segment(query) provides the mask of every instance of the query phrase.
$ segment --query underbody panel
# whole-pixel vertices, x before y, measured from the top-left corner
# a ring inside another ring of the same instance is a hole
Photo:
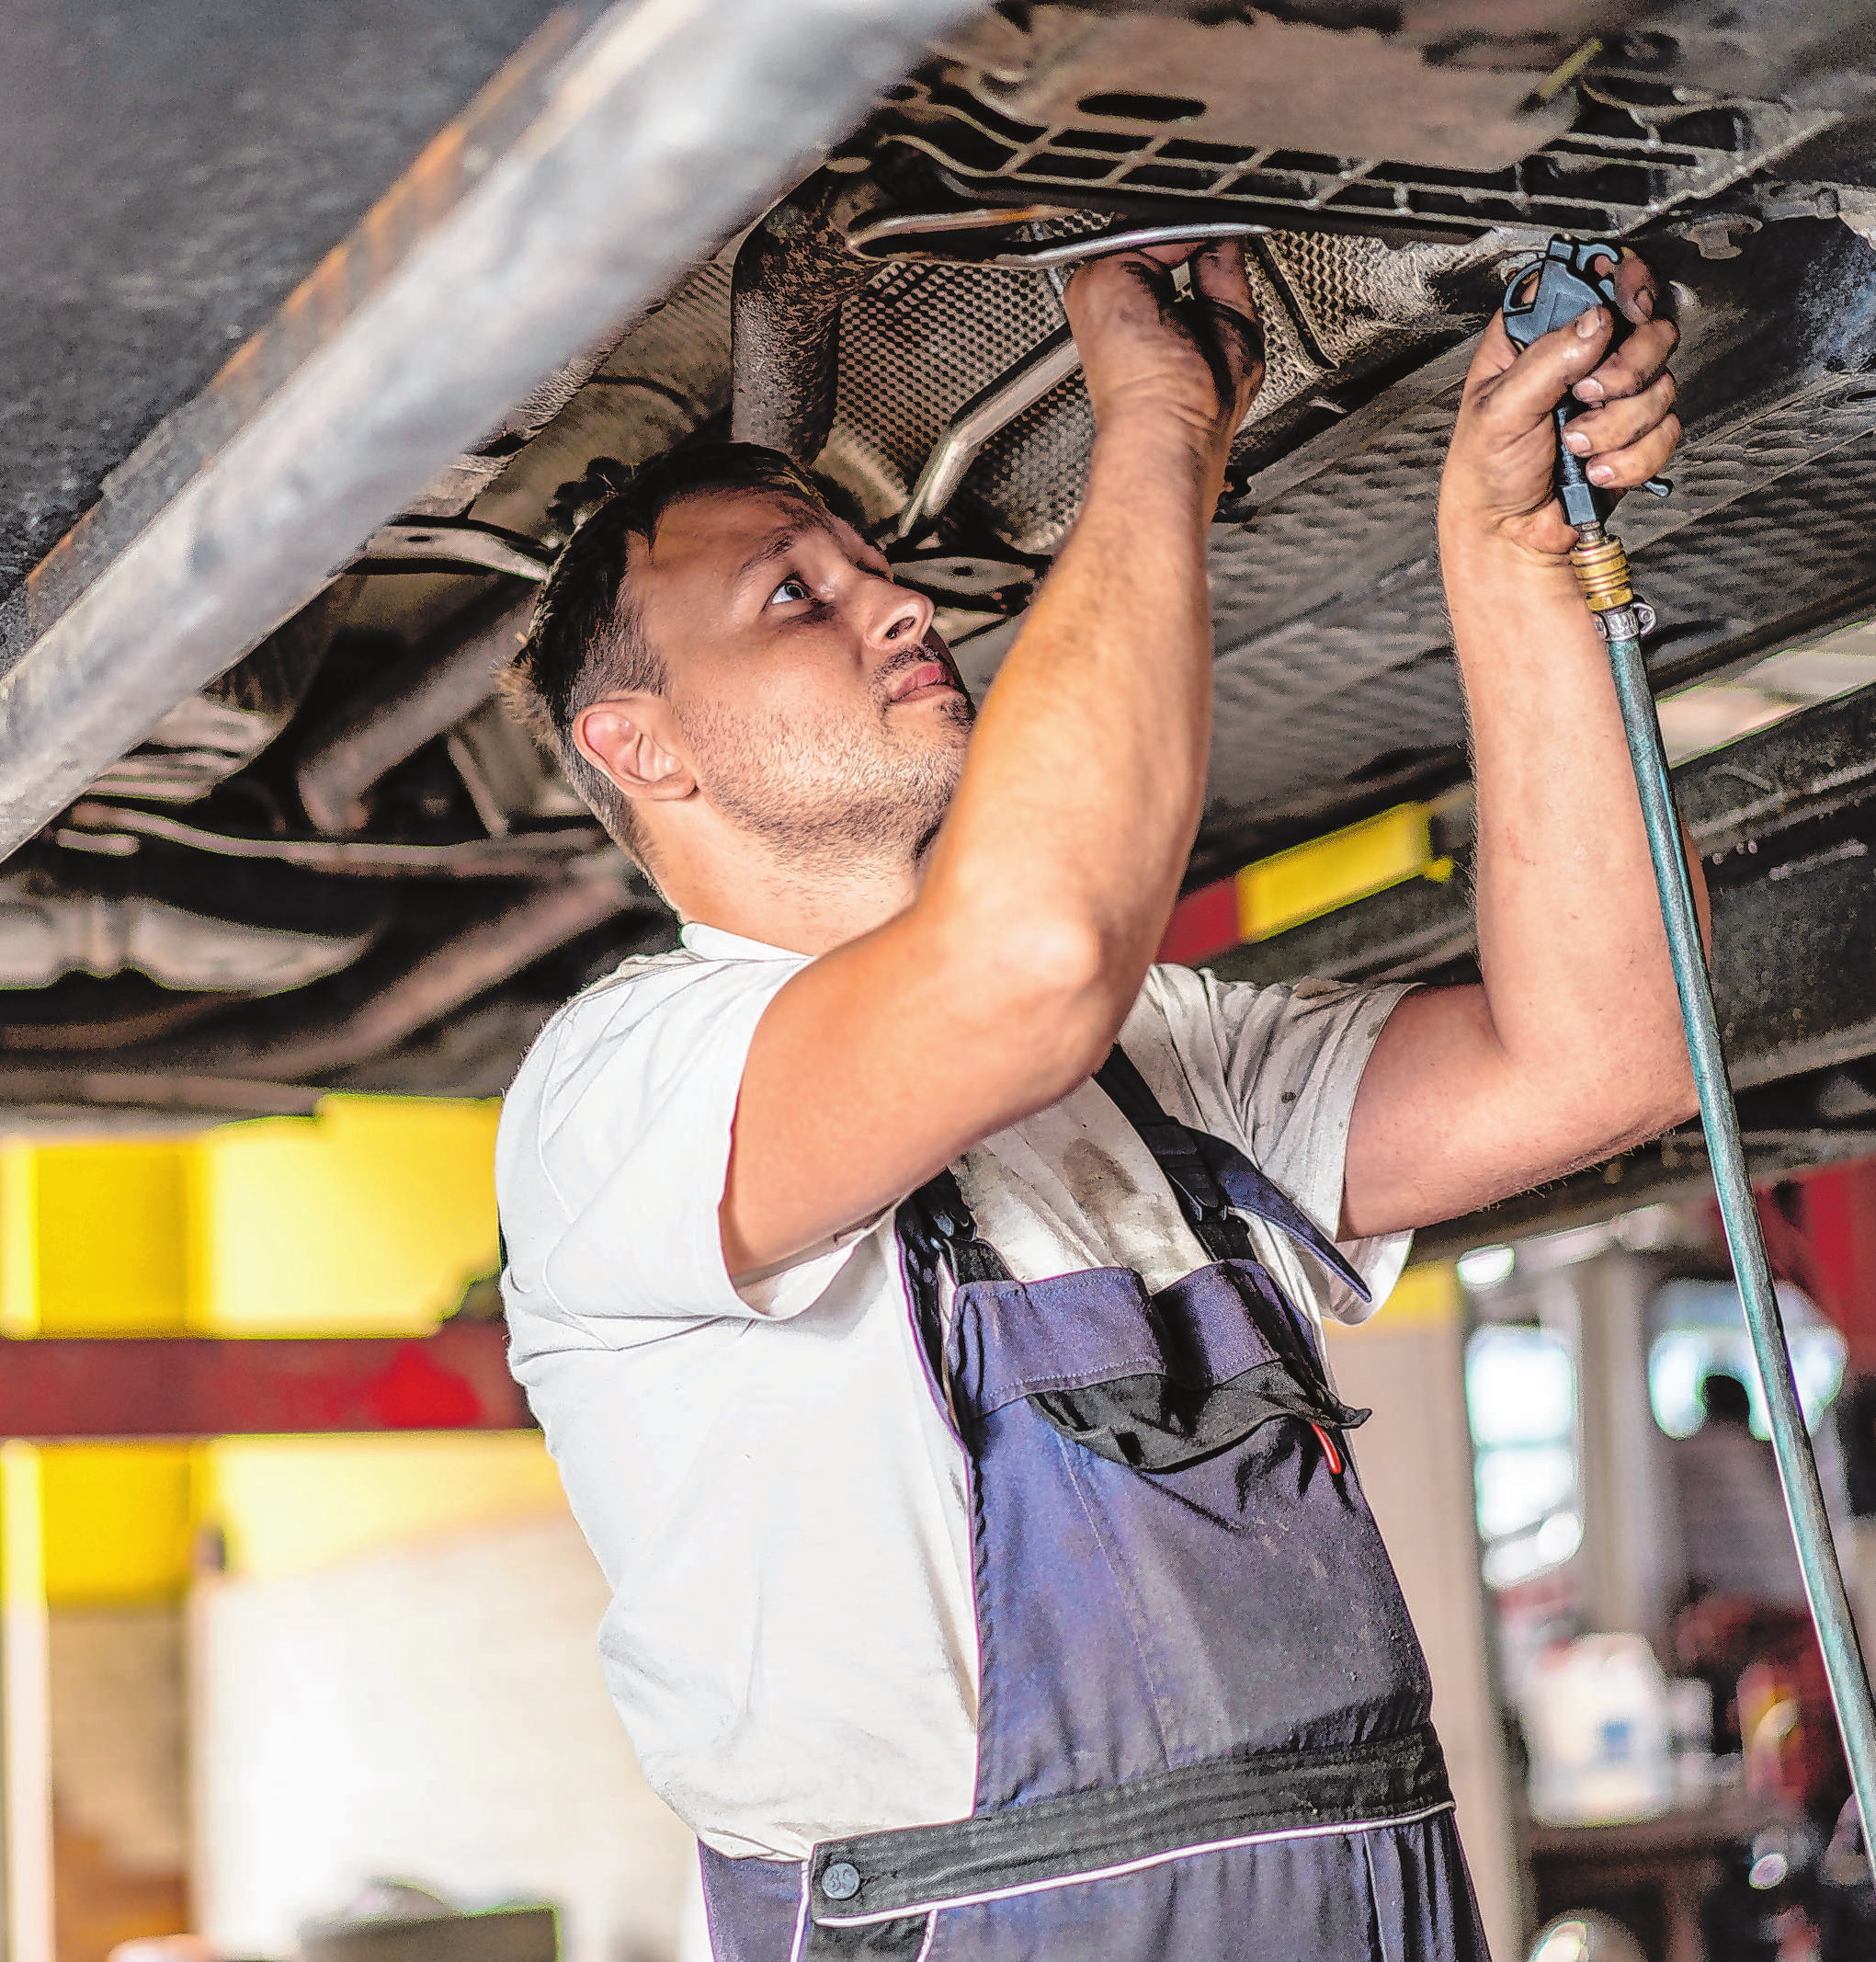
[[[681,440],[733,432],[777,443],[823,473],[939,612],[968,677],[986,683],[1074,519],[1093,426],[1060,305],[1063,270],[1107,239],[1227,231],[1242,236],[1268,337],[1268,382],[1239,435],[1211,545],[1218,661],[1216,736],[1193,885],[1400,804],[1430,804],[1464,859],[1465,727],[1433,536],[1438,474],[1471,342],[1553,230],[1625,241],[1649,257],[1679,320],[1682,444],[1668,500],[1625,505],[1620,523],[1657,625],[1646,652],[1659,690],[1747,690],[1757,666],[1876,613],[1876,40],[1857,9],[1590,4],[941,6],[805,7],[765,56],[761,8],[698,0],[660,41],[631,7],[247,8],[194,0],[163,16],[32,17],[37,69],[8,77],[9,247],[12,435],[0,462],[0,1098],[26,1112],[302,1109],[310,1088],[495,1092],[552,1004],[629,950],[668,941],[673,924],[495,692],[551,553],[604,487],[596,459],[633,466]],[[1716,890],[1716,973],[1752,1147],[1768,1171],[1867,1149],[1876,1046],[1863,775],[1876,726],[1853,691],[1687,762],[1682,790]],[[1465,974],[1472,927],[1464,878],[1407,884],[1222,957],[1229,973]],[[1579,1216],[1696,1175],[1697,1139],[1679,1135],[1512,1208],[1518,1221]],[[663,113],[690,47],[716,64],[696,116]]]

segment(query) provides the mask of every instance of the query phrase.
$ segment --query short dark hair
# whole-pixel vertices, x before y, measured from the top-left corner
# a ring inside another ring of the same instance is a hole
[[[612,489],[573,531],[548,576],[536,605],[529,635],[504,682],[527,722],[556,752],[570,781],[620,848],[644,863],[643,839],[630,800],[578,750],[571,730],[585,707],[610,693],[663,693],[667,672],[631,599],[627,579],[631,538],[651,545],[665,513],[685,497],[720,492],[769,490],[828,508],[823,490],[804,470],[781,452],[745,442],[711,441],[682,447],[633,470],[603,458],[588,467],[588,479]]]

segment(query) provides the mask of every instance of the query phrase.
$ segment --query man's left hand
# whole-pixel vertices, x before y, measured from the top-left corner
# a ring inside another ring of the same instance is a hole
[[[1639,804],[1608,657],[1567,559],[1575,536],[1552,490],[1557,436],[1552,412],[1570,390],[1587,405],[1567,432],[1596,484],[1614,493],[1638,485],[1665,464],[1680,433],[1666,364],[1677,340],[1673,325],[1654,318],[1654,284],[1642,262],[1625,254],[1614,272],[1620,308],[1634,331],[1611,353],[1613,318],[1599,305],[1518,352],[1497,317],[1471,366],[1441,491],[1441,565],[1472,731],[1477,840],[1474,873],[1482,985],[1420,989],[1389,1017],[1363,1076],[1347,1140],[1343,1227],[1351,1237],[1454,1217],[1623,1150],[1692,1113],[1696,1100]],[[1698,855],[1689,869],[1698,904],[1703,890]]]
[[[1677,389],[1666,366],[1679,337],[1672,321],[1655,317],[1655,281],[1643,261],[1625,250],[1613,271],[1619,304],[1632,331],[1611,354],[1613,322],[1609,309],[1598,305],[1520,350],[1511,341],[1501,314],[1488,326],[1469,372],[1441,486],[1440,530],[1503,540],[1544,559],[1566,555],[1576,539],[1552,488],[1557,441],[1552,411],[1571,392],[1585,407],[1570,422],[1565,441],[1584,461],[1591,483],[1612,495],[1638,486],[1663,468],[1679,439],[1682,427],[1672,409]]]

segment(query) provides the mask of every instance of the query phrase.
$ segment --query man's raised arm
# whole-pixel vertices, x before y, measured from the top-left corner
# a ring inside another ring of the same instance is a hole
[[[1441,492],[1441,564],[1472,727],[1477,811],[1477,911],[1483,985],[1410,995],[1388,1021],[1367,1068],[1350,1127],[1343,1220],[1348,1234],[1368,1235],[1444,1220],[1624,1148],[1692,1112],[1695,1098],[1641,814],[1607,656],[1567,561],[1575,536],[1552,492],[1554,405],[1569,391],[1596,406],[1573,419],[1570,437],[1597,485],[1616,490],[1636,486],[1663,468],[1680,434],[1666,363],[1677,338],[1672,325],[1654,318],[1654,285],[1641,261],[1624,256],[1616,284],[1633,333],[1606,359],[1612,322],[1599,307],[1518,353],[1495,319],[1470,371]],[[1691,867],[1698,902],[1705,896],[1697,858]]]
[[[1214,245],[1190,257],[1190,298],[1175,295],[1172,252],[1121,254],[1081,269],[1066,296],[1097,428],[1082,513],[985,701],[959,787],[913,903],[889,922],[817,959],[783,987],[761,1017],[745,1067],[720,1222],[725,1260],[733,1274],[772,1264],[879,1213],[986,1135],[1055,1101],[1097,1069],[1138,994],[1177,894],[1199,821],[1210,741],[1211,639],[1204,542],[1234,431],[1261,377],[1254,312],[1238,247]]]

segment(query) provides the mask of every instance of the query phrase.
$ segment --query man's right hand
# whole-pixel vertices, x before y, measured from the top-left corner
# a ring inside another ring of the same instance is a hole
[[[1219,241],[1198,246],[1165,246],[1121,252],[1084,264],[1070,281],[1064,302],[1097,424],[1104,430],[1138,414],[1190,432],[1221,475],[1229,447],[1263,379],[1263,337],[1237,241]],[[1182,264],[1188,269],[1189,291],[1178,293],[1174,269]]]

